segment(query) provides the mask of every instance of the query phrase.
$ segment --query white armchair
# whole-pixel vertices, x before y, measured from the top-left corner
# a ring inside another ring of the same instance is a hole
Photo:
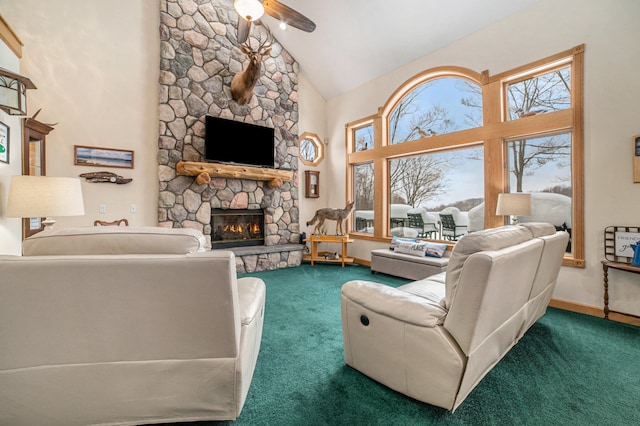
[[[237,279],[234,254],[229,251],[200,251],[201,232],[115,227],[93,228],[89,231],[59,233],[55,236],[43,233],[26,244],[30,256],[0,256],[0,399],[0,425],[32,425],[141,424],[236,419],[241,412],[252,380],[260,346],[264,316],[265,286],[261,279],[250,277]],[[84,250],[92,254],[49,255],[55,251]],[[149,254],[145,252],[165,247],[171,254]],[[119,247],[129,254],[116,253]]]

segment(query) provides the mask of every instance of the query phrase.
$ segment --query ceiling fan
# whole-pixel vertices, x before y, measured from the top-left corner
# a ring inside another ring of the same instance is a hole
[[[239,43],[245,42],[248,38],[252,22],[258,19],[265,13],[285,24],[307,32],[313,32],[316,27],[315,23],[303,15],[287,6],[275,0],[265,0],[261,2],[258,0],[234,0],[234,7],[239,16],[237,37]]]

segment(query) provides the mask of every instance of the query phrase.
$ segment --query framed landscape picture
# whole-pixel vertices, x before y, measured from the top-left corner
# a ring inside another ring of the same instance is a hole
[[[9,127],[0,121],[0,161],[5,163],[9,163]]]
[[[114,149],[74,145],[74,165],[105,167],[130,168],[134,168],[134,152],[131,150]]]

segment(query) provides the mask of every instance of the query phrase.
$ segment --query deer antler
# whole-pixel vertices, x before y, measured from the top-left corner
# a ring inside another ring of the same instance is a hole
[[[263,42],[262,37],[259,38],[259,45],[257,51],[260,55],[265,55],[268,49],[270,52],[270,49],[273,43],[274,39],[272,34],[267,32],[267,36]]]
[[[248,55],[252,53],[261,55],[261,56],[266,54],[268,49],[272,46],[274,39],[272,33],[267,33],[266,39],[262,40],[262,33],[258,39],[258,46],[255,50],[251,44],[251,39],[249,36],[246,41],[240,45],[241,50]]]

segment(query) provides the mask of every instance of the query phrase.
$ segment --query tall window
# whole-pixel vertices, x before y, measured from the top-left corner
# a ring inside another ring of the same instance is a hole
[[[369,234],[373,234],[374,224],[374,197],[373,190],[374,186],[373,163],[370,162],[353,166],[354,180],[353,191],[355,203],[354,209],[357,213],[355,216],[355,225],[354,230],[358,232]]]
[[[347,125],[349,197],[356,200],[352,237],[384,241],[392,235],[419,235],[434,239],[452,240],[443,228],[442,213],[455,213],[456,221],[468,232],[503,225],[506,219],[495,214],[498,195],[505,192],[524,192],[533,194],[533,216],[523,217],[519,221],[545,221],[570,232],[571,238],[564,265],[584,266],[583,227],[583,120],[582,115],[583,45],[567,51],[495,76],[458,67],[444,67],[428,70],[411,78],[396,90],[376,115]],[[436,222],[437,231],[421,232],[414,218],[419,213],[425,221]]]
[[[556,134],[507,142],[507,156],[509,176],[508,192],[530,193],[532,197],[532,212],[531,216],[520,218],[520,221],[548,222],[553,224],[559,229],[572,231],[572,190],[571,167],[571,133]],[[566,250],[571,253],[571,240]]]

